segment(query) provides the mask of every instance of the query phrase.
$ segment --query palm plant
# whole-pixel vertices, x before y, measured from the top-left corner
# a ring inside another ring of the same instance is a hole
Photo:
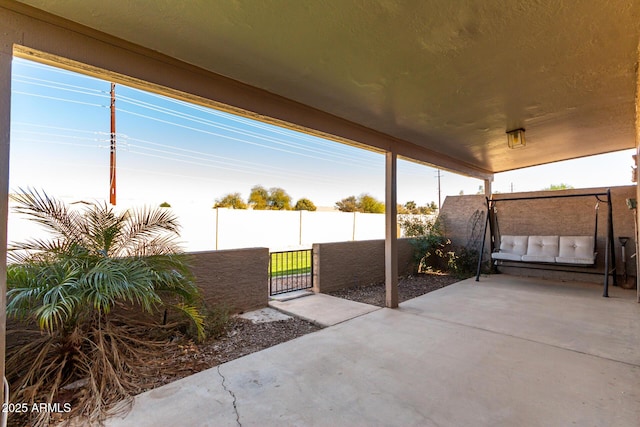
[[[18,204],[15,211],[44,226],[51,234],[51,239],[34,239],[10,245],[7,272],[7,314],[28,322],[36,322],[42,332],[38,338],[8,355],[7,372],[14,375],[13,398],[19,401],[50,402],[60,398],[60,391],[70,384],[81,384],[89,389],[77,392],[75,410],[92,420],[99,420],[104,414],[103,408],[130,395],[132,383],[131,376],[140,360],[140,352],[153,350],[153,344],[132,327],[133,321],[124,319],[113,310],[131,308],[151,314],[172,307],[187,316],[200,338],[204,335],[203,319],[197,308],[198,291],[190,277],[189,266],[176,241],[179,229],[177,218],[167,209],[127,210],[119,214],[105,203],[83,203],[79,206],[69,206],[39,191],[28,189],[11,196]],[[43,412],[36,421],[44,425],[49,422],[48,415]]]

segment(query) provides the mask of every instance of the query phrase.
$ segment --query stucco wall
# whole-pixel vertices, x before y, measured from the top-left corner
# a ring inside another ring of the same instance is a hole
[[[177,216],[181,225],[180,238],[183,250],[187,252],[235,249],[257,247],[268,247],[272,251],[295,250],[302,248],[309,249],[313,243],[360,240],[383,239],[385,233],[384,214],[322,211],[284,211],[231,209],[223,208],[212,209],[210,205],[199,203],[178,203],[167,209]],[[14,210],[15,202],[9,202],[8,242],[22,241],[32,238],[50,238],[50,234],[40,226]],[[125,209],[141,207],[140,203],[133,201],[120,201],[116,211],[121,212]],[[64,197],[60,199],[67,203],[75,203],[77,199]]]
[[[528,235],[593,235],[595,224],[595,209],[596,199],[592,197],[579,197],[520,201],[497,203],[498,228],[501,234]],[[635,198],[636,186],[622,186],[611,188],[615,248],[618,274],[622,274],[623,268],[620,243],[618,237],[623,236],[630,237],[626,247],[627,269],[629,275],[636,276],[635,260],[629,257],[635,252],[634,214],[626,206],[626,198]],[[487,212],[484,196],[450,196],[445,199],[441,212],[445,225],[446,235],[456,244],[465,245],[469,238],[471,217],[476,210]],[[607,207],[606,201],[599,204],[598,225],[598,257],[595,271],[604,271],[604,257],[606,245]],[[494,194],[494,199],[567,194],[579,194],[599,192],[606,192],[607,188],[592,188],[588,189],[577,189],[548,192],[541,191],[537,192]],[[559,273],[524,271],[520,269],[502,270],[510,273],[562,278]],[[603,279],[592,274],[586,275],[576,275],[572,273],[566,278],[599,281]]]
[[[371,240],[367,241],[359,241],[313,244],[314,292],[324,293],[340,289],[356,286],[384,282],[385,278],[384,265],[384,240]],[[413,269],[413,248],[410,243],[409,239],[398,239],[398,273],[402,275],[411,273]]]
[[[232,313],[238,313],[266,307],[268,303],[268,274],[269,252],[267,248],[241,249],[190,253],[192,269],[197,285],[200,289],[205,302],[211,306],[221,304],[230,309]]]
[[[441,208],[439,218],[443,222],[445,236],[451,240],[454,246],[463,246],[467,247],[474,235],[474,226],[481,240],[485,224],[486,212],[486,199],[484,195],[465,195],[463,196],[447,196],[444,201]],[[476,216],[476,211],[481,217],[479,222],[473,221]]]

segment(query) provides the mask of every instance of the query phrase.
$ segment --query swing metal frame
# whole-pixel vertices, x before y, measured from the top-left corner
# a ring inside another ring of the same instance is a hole
[[[603,297],[608,297],[609,279],[609,275],[613,275],[613,285],[617,287],[617,279],[616,264],[614,242],[613,221],[611,195],[611,190],[607,188],[606,192],[571,194],[564,194],[540,196],[533,196],[506,198],[495,199],[487,197],[486,202],[487,213],[485,223],[482,243],[477,268],[476,282],[479,281],[484,255],[488,229],[490,233],[490,252],[493,253],[496,246],[495,232],[498,227],[497,217],[494,212],[496,204],[504,202],[513,202],[527,200],[535,200],[586,197],[595,197],[598,202],[606,202],[607,206],[607,228],[603,288]],[[597,245],[597,232],[598,206],[596,206],[596,223],[594,245]],[[576,268],[586,267],[582,265],[575,265]],[[528,266],[527,268],[541,268],[539,267]],[[526,264],[535,264],[528,261]],[[574,272],[579,270],[568,270]]]

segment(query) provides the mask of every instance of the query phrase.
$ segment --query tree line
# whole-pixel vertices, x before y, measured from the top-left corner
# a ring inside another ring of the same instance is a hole
[[[228,193],[215,201],[214,208],[248,209],[250,207],[255,210],[301,210],[316,211],[316,206],[309,198],[301,198],[293,206],[291,197],[284,189],[277,187],[268,189],[259,185],[253,186],[246,202],[238,192],[232,193]]]
[[[293,205],[291,196],[283,189],[279,187],[266,188],[260,185],[256,185],[251,190],[248,199],[244,200],[239,192],[229,193],[215,200],[214,208],[246,209],[251,208],[255,210],[300,210],[317,211],[316,205],[309,198],[301,198]],[[371,195],[364,193],[359,196],[350,196],[335,202],[335,208],[343,212],[385,213],[385,204]],[[429,214],[437,211],[437,206],[434,201],[424,206],[418,206],[413,200],[402,205],[398,203],[398,214]]]

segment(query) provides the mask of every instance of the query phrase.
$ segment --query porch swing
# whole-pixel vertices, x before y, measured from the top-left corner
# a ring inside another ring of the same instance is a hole
[[[487,212],[483,237],[477,269],[476,281],[479,281],[488,231],[490,231],[490,243],[491,261],[496,268],[501,265],[508,266],[523,266],[527,268],[546,268],[558,271],[581,272],[574,267],[595,267],[597,258],[598,219],[599,205],[602,201],[607,203],[607,228],[606,245],[604,261],[604,272],[603,297],[608,297],[609,275],[612,274],[614,287],[617,283],[613,230],[612,207],[610,188],[606,192],[600,193],[565,194],[495,199],[486,198]],[[551,235],[542,236],[536,235],[504,235],[500,234],[496,204],[504,202],[514,202],[528,200],[535,200],[569,198],[577,197],[595,197],[596,201],[595,210],[595,223],[593,235],[573,235],[569,236]]]

